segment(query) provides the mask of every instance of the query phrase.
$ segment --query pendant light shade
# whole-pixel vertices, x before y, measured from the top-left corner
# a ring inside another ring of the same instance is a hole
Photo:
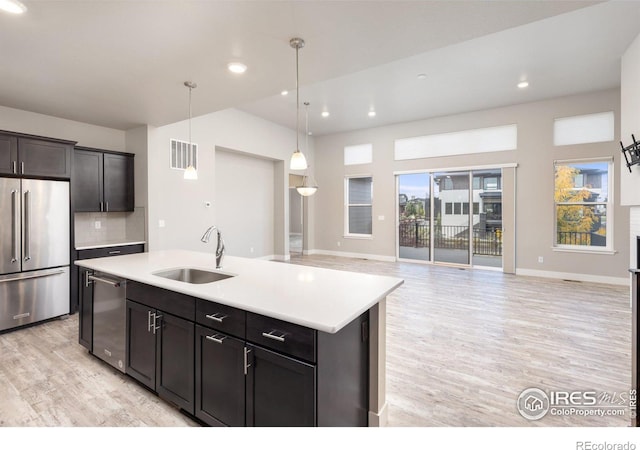
[[[304,155],[299,148],[299,74],[298,53],[300,48],[304,47],[305,43],[303,39],[299,38],[292,38],[290,41],[290,46],[296,50],[296,149],[291,157],[290,164],[290,170],[304,170],[308,167],[306,159]]]
[[[192,135],[191,137],[191,121],[192,117],[191,98],[192,90],[197,87],[196,83],[189,81],[185,81],[184,85],[189,88],[189,138],[188,155],[191,160],[193,153]],[[198,178],[197,170],[195,168],[192,160],[187,167],[184,172],[183,177],[186,180],[197,180]]]

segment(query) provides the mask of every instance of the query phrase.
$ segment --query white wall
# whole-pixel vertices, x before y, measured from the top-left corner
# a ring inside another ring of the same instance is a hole
[[[126,151],[125,136],[124,131],[78,122],[46,115],[0,106],[0,130],[18,132],[54,138],[77,141],[77,145],[119,151]]]
[[[217,220],[216,224],[223,234],[227,254],[246,257],[268,257],[274,254],[275,213],[274,204],[274,165],[273,161],[224,150],[218,147],[216,151],[215,178],[215,201]]]
[[[182,171],[169,169],[169,139],[174,138],[184,140],[188,139],[188,120],[161,127],[149,129],[148,171],[149,249],[156,250],[177,248],[203,251],[203,246],[199,239],[206,228],[220,219],[216,202],[216,146],[273,160],[274,168],[274,253],[284,259],[288,253],[288,160],[295,147],[295,131],[289,129],[235,109],[230,109],[197,117],[192,119],[192,141],[198,144],[199,158],[198,181],[187,181],[182,178]],[[313,164],[313,148],[305,152]],[[159,228],[159,220],[164,220],[165,228]],[[204,205],[208,201],[213,203],[209,209]]]
[[[631,134],[635,134],[636,140],[640,140],[640,35],[638,35],[623,55],[621,66],[621,128],[620,139],[625,147],[632,143]],[[632,166],[630,173],[622,157],[620,165],[620,170],[622,174],[621,183],[621,201],[623,205],[640,205],[640,165]]]
[[[319,251],[390,258],[395,258],[395,223],[396,199],[394,171],[441,169],[516,163],[517,192],[516,197],[516,271],[522,273],[577,279],[622,283],[627,279],[629,218],[629,209],[619,205],[620,187],[618,128],[615,134],[616,140],[612,142],[554,147],[553,142],[553,123],[555,118],[614,110],[618,127],[620,114],[619,89],[609,90],[537,102],[332,135],[316,137],[317,167],[316,175],[320,188],[314,199],[317,211],[315,249]],[[562,159],[611,156],[615,158],[614,195],[617,204],[613,212],[615,219],[614,240],[615,254],[574,253],[553,251],[554,222],[553,197],[553,160]],[[480,154],[430,158],[402,161],[394,161],[394,140],[404,138],[510,124],[518,124],[518,150]],[[343,205],[344,175],[374,175],[373,239],[351,239],[343,237]],[[346,145],[373,143],[373,163],[355,166],[343,166],[343,150]],[[538,256],[543,256],[543,263],[538,263]]]

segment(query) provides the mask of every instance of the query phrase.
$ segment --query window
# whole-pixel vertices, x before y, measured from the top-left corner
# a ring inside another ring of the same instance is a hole
[[[445,205],[445,213],[446,215],[450,215],[453,214],[453,203],[451,202],[446,202]]]
[[[372,162],[372,144],[364,144],[360,145],[348,146],[344,147],[344,165],[348,165],[365,164]]]
[[[461,203],[456,203],[458,202],[454,203],[454,214],[459,215],[461,214]]]
[[[558,161],[554,164],[555,170],[555,185],[554,194],[556,227],[555,238],[555,246],[559,248],[565,248],[599,250],[612,250],[612,219],[611,215],[613,210],[611,199],[612,187],[612,159],[597,161]]]
[[[372,236],[372,177],[347,177],[345,185],[345,236]]]
[[[462,210],[462,214],[464,215],[468,215],[469,213],[469,204],[468,202],[464,202],[462,205],[463,206]]]
[[[474,215],[478,215],[479,213],[479,202],[473,202],[473,213]]]
[[[499,178],[497,177],[484,177],[483,180],[483,189],[486,190],[496,190],[500,189],[499,182]]]

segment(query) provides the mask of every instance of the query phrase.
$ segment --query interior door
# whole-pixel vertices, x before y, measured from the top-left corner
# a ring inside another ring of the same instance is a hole
[[[21,271],[20,219],[21,215],[20,210],[21,206],[20,183],[20,179],[6,178],[0,178],[0,274],[14,273]]]
[[[62,181],[23,179],[22,184],[22,270],[31,270],[68,265],[70,257],[70,220],[69,209],[70,201],[69,182]]]

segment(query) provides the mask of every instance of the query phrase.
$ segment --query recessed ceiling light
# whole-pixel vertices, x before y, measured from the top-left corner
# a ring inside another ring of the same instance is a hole
[[[281,95],[284,96],[288,95],[288,91],[287,90],[283,90],[282,92],[281,90]]]
[[[11,13],[16,14],[21,14],[27,11],[27,9],[25,5],[19,1],[15,0],[0,0],[0,10]]]
[[[427,75],[425,73],[421,73],[417,75],[417,77],[419,80],[423,80],[427,78]]]
[[[370,117],[374,117],[376,116],[376,112],[372,110],[368,112],[368,116]]]
[[[247,70],[247,66],[244,64],[237,62],[232,62],[228,64],[228,70],[234,73],[240,74],[245,72]]]
[[[528,81],[522,81],[517,84],[517,86],[518,88],[523,89],[529,86],[529,85]]]
[[[330,113],[327,111],[323,111],[321,114],[321,116],[325,118],[328,117],[329,117]]]

